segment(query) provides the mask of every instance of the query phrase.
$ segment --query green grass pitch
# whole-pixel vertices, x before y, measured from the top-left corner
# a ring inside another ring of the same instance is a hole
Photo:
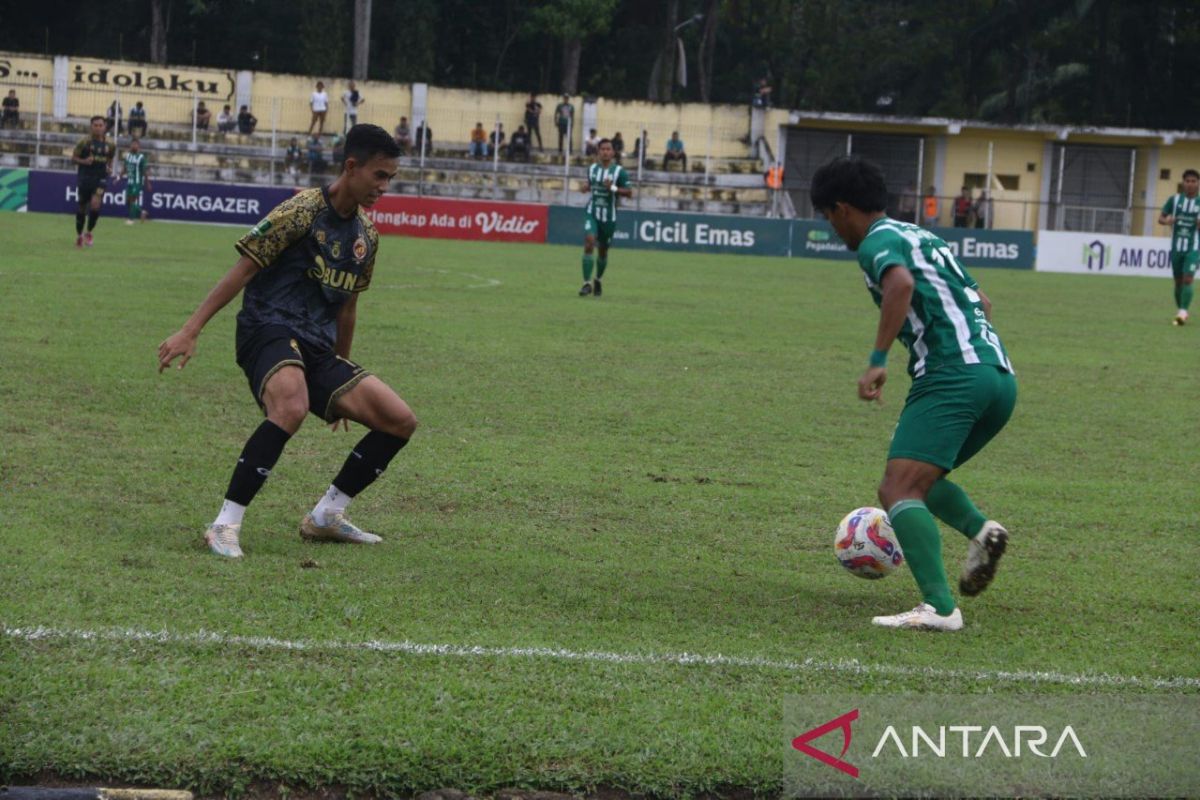
[[[854,264],[613,250],[603,299],[581,299],[578,248],[384,239],[372,289],[361,298],[354,357],[399,390],[422,422],[413,443],[351,508],[356,522],[387,537],[377,549],[304,544],[296,529],[363,431],[333,432],[310,416],[249,512],[243,532],[244,563],[221,561],[201,546],[243,441],[261,419],[232,356],[235,307],[212,320],[186,370],[156,374],[155,353],[232,262],[238,229],[101,220],[93,250],[74,250],[72,217],[3,213],[0,227],[0,645],[0,781],[49,774],[238,792],[255,783],[405,793],[447,785],[481,793],[512,786],[575,790],[604,785],[659,795],[690,795],[729,785],[770,793],[780,788],[782,698],[797,691],[1130,692],[1116,677],[1196,679],[1196,423],[1200,329],[1172,327],[1169,282],[976,269],[1020,378],[1019,406],[1006,432],[956,476],[985,512],[1008,525],[1015,536],[994,587],[963,605],[967,628],[954,636],[873,630],[869,617],[908,609],[919,599],[906,569],[880,583],[853,579],[832,557],[833,526],[848,509],[874,501],[890,434],[908,386],[898,349],[882,407],[858,402],[854,385],[872,344],[877,315]],[[947,567],[956,575],[966,544],[944,530]],[[733,658],[704,664],[658,657],[683,653]],[[38,638],[15,633],[40,626],[62,633]],[[412,646],[440,644],[466,649],[439,653]]]

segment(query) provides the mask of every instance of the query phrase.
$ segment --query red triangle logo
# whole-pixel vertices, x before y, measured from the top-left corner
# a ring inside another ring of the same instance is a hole
[[[849,748],[852,736],[851,723],[859,718],[859,709],[854,709],[798,736],[792,742],[793,748],[855,778],[859,776],[858,768],[841,759]],[[807,744],[812,741],[836,729],[841,729],[843,734],[843,746],[838,758]]]

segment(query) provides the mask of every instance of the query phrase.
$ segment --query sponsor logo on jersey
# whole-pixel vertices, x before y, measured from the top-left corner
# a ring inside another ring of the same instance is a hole
[[[356,239],[353,245],[353,256],[356,261],[360,262],[364,260],[367,254],[367,244],[364,237],[360,234]]]
[[[268,219],[263,219],[251,229],[249,235],[254,238],[260,238],[266,234],[272,227],[272,222]]]

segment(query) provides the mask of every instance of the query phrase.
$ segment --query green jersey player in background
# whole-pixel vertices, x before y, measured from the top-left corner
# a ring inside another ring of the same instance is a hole
[[[76,247],[92,246],[94,229],[100,213],[102,201],[108,178],[112,170],[112,163],[115,153],[115,145],[107,139],[104,117],[92,116],[90,123],[90,136],[78,142],[72,154],[72,160],[78,167],[77,184]],[[84,233],[85,216],[88,229]]]
[[[960,593],[974,597],[988,586],[1007,544],[1008,531],[985,517],[960,487],[945,476],[977,453],[1005,426],[1014,409],[1017,390],[1011,363],[990,321],[991,303],[940,238],[925,229],[886,217],[888,193],[880,167],[855,157],[838,157],[815,172],[810,197],[851,251],[855,251],[869,290],[881,312],[873,351],[857,388],[861,400],[879,400],[887,377],[886,358],[897,337],[908,348],[912,385],[894,433],[879,494],[924,599],[913,611],[873,618],[873,624],[889,627],[952,631],[962,629],[962,614],[951,594],[943,564],[937,517],[968,538],[968,554],[959,581]]]
[[[584,252],[582,264],[584,282],[579,292],[580,297],[595,293],[597,297],[602,295],[601,279],[606,271],[608,250],[616,228],[617,196],[628,198],[632,197],[628,173],[614,158],[614,150],[610,139],[601,139],[598,144],[598,161],[589,166],[587,183],[581,191],[589,195],[584,224]],[[598,258],[594,259],[593,253],[598,244]],[[595,281],[591,278],[595,265]]]
[[[123,175],[127,181],[125,190],[128,213],[127,225],[133,225],[136,219],[145,219],[146,214],[141,205],[143,190],[150,191],[147,156],[140,149],[140,143],[139,139],[132,139],[129,151],[123,158]]]
[[[1177,311],[1172,324],[1182,326],[1188,319],[1188,310],[1194,294],[1193,282],[1200,259],[1200,234],[1196,220],[1200,214],[1200,172],[1189,168],[1183,174],[1183,193],[1174,194],[1164,205],[1158,221],[1160,225],[1172,225],[1170,258],[1174,283],[1175,300]]]

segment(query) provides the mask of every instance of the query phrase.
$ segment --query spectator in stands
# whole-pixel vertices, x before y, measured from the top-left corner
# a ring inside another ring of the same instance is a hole
[[[959,196],[955,198],[953,205],[953,221],[954,227],[963,228],[967,227],[972,207],[972,201],[970,189],[964,185]]]
[[[218,132],[225,133],[232,131],[237,127],[237,119],[231,110],[231,106],[226,103],[217,117],[217,128]]]
[[[490,148],[489,153],[493,155],[497,154],[504,155],[507,150],[507,146],[505,143],[505,133],[503,129],[503,124],[498,122],[495,128],[488,135]]]
[[[929,227],[938,226],[940,219],[940,212],[936,186],[931,185],[922,201],[922,227]]]
[[[340,173],[345,157],[345,134],[333,134],[331,144],[332,162],[336,172]]]
[[[978,229],[988,228],[992,213],[992,201],[986,190],[981,190],[972,207],[972,213],[974,220],[974,227]]]
[[[324,171],[326,165],[324,160],[323,149],[323,145],[319,136],[313,133],[308,140],[307,149],[307,156],[310,174],[318,174]]]
[[[365,99],[357,89],[355,81],[349,81],[347,90],[342,94],[342,101],[345,107],[345,121],[344,132],[348,132],[350,128],[357,124],[358,108],[365,103]]]
[[[633,154],[635,161],[645,166],[648,162],[646,155],[648,140],[648,131],[643,129],[639,138],[635,143]]]
[[[115,127],[120,133],[123,114],[123,110],[118,100],[114,99],[107,111],[105,119],[106,133],[111,134]]]
[[[146,111],[142,101],[138,101],[135,106],[129,113],[128,124],[129,133],[134,138],[140,138],[145,135],[147,127]]]
[[[771,97],[772,89],[767,78],[763,77],[756,82],[753,92],[751,106],[759,108],[771,108]]]
[[[294,181],[298,180],[298,175],[301,162],[303,158],[303,152],[298,143],[298,139],[293,136],[285,153],[285,169],[290,178]]]
[[[540,115],[542,111],[542,105],[537,99],[536,95],[531,93],[529,99],[525,105],[524,119],[525,125],[529,131],[530,141],[532,145],[532,137],[536,134],[539,150],[544,149],[540,127]]]
[[[598,154],[598,148],[599,138],[596,129],[592,128],[590,131],[589,135],[585,141],[584,152],[585,156],[592,156]]]
[[[574,108],[568,95],[564,94],[560,102],[555,109],[554,116],[556,127],[558,131],[558,152],[564,152],[564,140],[566,138],[568,149],[570,145],[570,138],[573,127]]]
[[[415,137],[415,143],[419,153],[423,151],[426,155],[432,151],[433,133],[431,128],[423,120],[416,130]]]
[[[0,117],[0,127],[7,128],[15,128],[19,127],[19,100],[14,89],[10,89],[7,95],[2,102],[2,117]]]
[[[469,155],[479,159],[486,157],[488,153],[487,140],[487,134],[481,122],[477,122],[476,126],[470,133],[469,149],[468,151]]]
[[[611,140],[614,151],[614,157],[619,165],[625,150],[625,145],[622,134],[618,131],[614,135]]]
[[[194,114],[195,127],[200,130],[208,130],[211,119],[211,112],[206,106],[204,101],[200,101],[195,109]]]
[[[399,123],[396,127],[394,133],[394,139],[401,152],[402,156],[407,155],[412,145],[412,135],[409,123],[406,116],[402,116]]]
[[[666,149],[663,162],[663,169],[667,170],[672,161],[680,161],[682,165],[682,171],[687,172],[687,156],[685,151],[684,144],[680,138],[676,130],[672,134],[666,145]]]
[[[317,81],[315,90],[310,97],[310,106],[312,115],[308,132],[312,133],[315,127],[317,135],[322,134],[326,116],[328,109],[328,95],[325,90],[325,84],[321,81]]]
[[[531,137],[524,124],[517,129],[510,141],[508,151],[508,157],[510,161],[514,161],[519,158],[527,163],[530,159],[531,141]]]
[[[258,120],[249,110],[247,105],[241,105],[237,120],[237,126],[239,134],[248,135],[253,134],[257,124]]]

